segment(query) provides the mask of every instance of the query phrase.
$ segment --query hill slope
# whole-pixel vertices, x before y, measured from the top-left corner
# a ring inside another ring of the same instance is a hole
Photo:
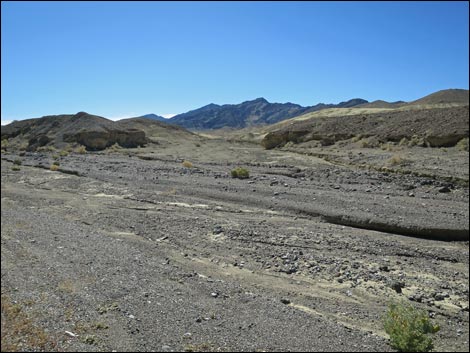
[[[326,117],[319,117],[302,120],[295,120],[290,124],[286,124],[273,131],[269,132],[262,140],[262,144],[267,148],[282,146],[288,142],[296,143],[317,140],[323,145],[329,145],[341,140],[349,139],[356,136],[369,137],[373,136],[382,142],[392,141],[397,142],[404,138],[421,138],[427,145],[435,147],[453,146],[462,139],[469,136],[469,106],[460,107],[413,110],[389,110],[365,115],[361,114]]]
[[[50,145],[61,148],[69,143],[74,143],[83,145],[90,150],[100,150],[117,143],[124,147],[135,147],[140,146],[146,143],[146,139],[145,132],[139,129],[131,128],[117,122],[83,112],[80,112],[74,115],[65,115],[45,116],[41,118],[17,121],[5,126],[1,126],[1,138],[12,140],[13,144],[20,145],[28,150],[33,151],[42,146]]]
[[[448,90],[443,90],[436,92],[414,101],[411,102],[407,105],[417,105],[440,104],[469,104],[469,90],[459,89],[446,89]]]

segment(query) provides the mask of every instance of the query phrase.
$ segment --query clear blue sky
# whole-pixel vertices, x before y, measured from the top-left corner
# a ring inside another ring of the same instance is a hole
[[[3,121],[82,111],[113,118],[149,113],[164,114],[180,113],[211,103],[237,103],[263,96],[271,102],[292,102],[310,106],[319,102],[334,103],[357,97],[369,100],[413,100],[438,90],[449,88],[469,88],[469,4],[465,2],[150,2],[1,2],[1,116]]]

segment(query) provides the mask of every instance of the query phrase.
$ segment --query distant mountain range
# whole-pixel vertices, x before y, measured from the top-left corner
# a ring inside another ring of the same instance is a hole
[[[402,101],[392,102],[388,102],[381,100],[370,102],[364,99],[356,98],[336,104],[328,104],[320,103],[313,106],[304,107],[300,105],[292,103],[271,103],[263,98],[259,98],[238,104],[232,104],[218,105],[213,103],[185,113],[177,115],[169,119],[164,118],[153,114],[148,114],[141,117],[149,118],[180,126],[192,130],[207,130],[223,128],[231,128],[238,129],[253,126],[269,125],[304,114],[330,108],[397,108],[409,105],[458,104],[468,104],[469,96],[469,91],[461,89],[449,89],[436,92],[420,99],[409,103]]]
[[[271,103],[262,97],[257,99],[237,104],[232,104],[218,105],[213,103],[192,111],[177,115],[171,119],[167,119],[166,122],[187,128],[196,130],[217,129],[226,127],[233,128],[243,128],[249,126],[265,125],[274,123],[300,115],[309,112],[329,108],[342,108],[351,107],[368,102],[365,100],[356,98],[348,101],[337,104],[325,104],[321,103],[314,106],[304,107],[300,105],[291,103]]]

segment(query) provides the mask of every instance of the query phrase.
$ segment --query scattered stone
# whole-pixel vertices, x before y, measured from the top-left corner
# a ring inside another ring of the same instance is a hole
[[[450,296],[449,293],[445,292],[440,292],[442,293],[435,293],[433,296],[434,300],[437,301],[441,301]]]
[[[211,295],[213,298],[216,298],[220,295],[216,292],[212,292]]]
[[[78,335],[73,333],[69,331],[65,331],[66,334],[71,337],[78,337]]]
[[[292,302],[290,300],[283,298],[281,299],[281,303],[286,304],[284,305],[288,305]]]
[[[223,230],[222,226],[218,225],[216,225],[213,230],[213,234],[219,234],[223,232]]]
[[[447,193],[451,192],[450,188],[447,186],[445,186],[440,188],[439,187],[438,192],[443,193]]]

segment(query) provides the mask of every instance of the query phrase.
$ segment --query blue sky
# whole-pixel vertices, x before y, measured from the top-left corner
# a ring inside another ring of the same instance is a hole
[[[438,90],[449,88],[469,88],[469,6],[467,2],[177,2],[1,2],[1,121],[84,111],[114,119],[151,113],[163,115],[185,112],[213,102],[218,104],[233,103],[263,97],[272,102],[292,102],[304,105],[312,105],[320,102],[335,103],[357,97],[369,100],[413,100]]]

